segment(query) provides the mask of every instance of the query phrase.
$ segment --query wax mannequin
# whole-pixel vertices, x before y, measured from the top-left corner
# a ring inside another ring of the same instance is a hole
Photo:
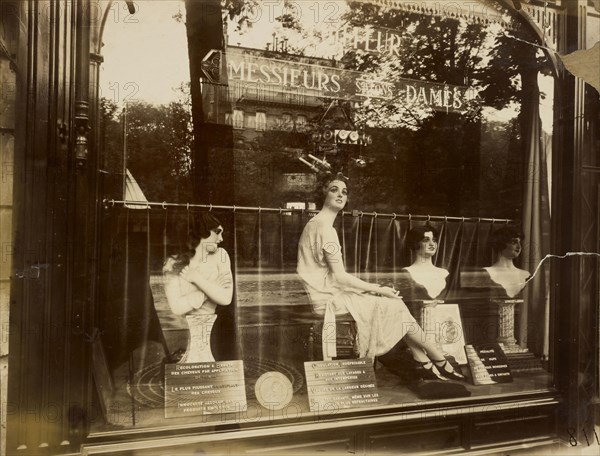
[[[324,322],[335,327],[335,315],[350,314],[356,322],[359,336],[359,349],[361,357],[381,356],[390,352],[402,338],[410,348],[414,361],[419,365],[421,378],[425,380],[439,380],[447,378],[455,380],[464,380],[463,375],[455,371],[435,344],[429,342],[397,291],[393,288],[363,281],[345,270],[341,246],[338,235],[333,225],[338,213],[342,211],[348,200],[347,178],[339,174],[324,174],[319,181],[317,187],[318,201],[321,207],[320,212],[308,221],[299,240],[297,272],[309,295],[315,313],[324,314]]]
[[[489,275],[493,283],[502,288],[509,298],[513,298],[519,295],[525,285],[527,280],[530,276],[529,272],[525,270],[517,268],[512,261],[520,255],[522,248],[521,243],[524,239],[524,235],[513,227],[507,226],[495,231],[492,235],[491,242],[495,257],[495,261],[491,266],[484,268]]]
[[[415,299],[441,299],[446,288],[449,272],[445,269],[437,267],[433,264],[432,259],[437,252],[438,246],[438,231],[433,227],[428,225],[414,227],[408,232],[406,240],[407,245],[413,253],[415,258],[412,264],[403,269],[409,273],[413,283],[411,285],[413,289],[411,298]]]
[[[223,241],[223,228],[219,220],[209,213],[201,213],[191,219],[187,247],[180,253],[167,259],[163,268],[165,293],[172,312],[178,315],[185,315],[190,330],[187,349],[179,363],[214,362],[210,347],[210,331],[216,319],[216,305],[227,306],[232,302],[233,286],[230,258],[226,251],[218,245]]]

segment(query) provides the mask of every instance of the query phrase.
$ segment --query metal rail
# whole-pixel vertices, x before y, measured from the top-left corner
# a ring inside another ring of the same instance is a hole
[[[132,206],[129,208],[138,210],[142,209],[161,208],[165,210],[168,208],[197,209],[219,210],[223,211],[242,212],[288,213],[286,214],[297,213],[317,214],[318,210],[284,208],[274,208],[228,205],[199,204],[187,203],[152,202],[142,201],[126,201],[110,199],[104,199],[103,202],[105,208],[117,206]],[[340,213],[344,216],[382,218],[422,221],[452,221],[473,222],[510,223],[516,223],[515,220],[503,218],[448,216],[422,215],[389,213],[367,212],[363,211],[353,210]]]

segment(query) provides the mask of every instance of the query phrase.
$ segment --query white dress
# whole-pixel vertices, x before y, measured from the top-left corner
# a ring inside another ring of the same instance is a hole
[[[337,355],[335,344],[335,315],[351,314],[357,325],[359,357],[375,357],[386,353],[394,346],[410,331],[417,331],[417,323],[402,300],[368,294],[358,290],[343,288],[334,280],[327,262],[343,261],[339,239],[334,227],[317,218],[313,218],[306,224],[299,241],[297,271],[309,295],[315,314],[324,315],[323,334],[323,355],[326,360]]]

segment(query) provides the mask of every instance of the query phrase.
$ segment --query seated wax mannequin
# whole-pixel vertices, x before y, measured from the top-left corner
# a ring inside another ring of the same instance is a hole
[[[335,329],[337,315],[350,314],[356,323],[360,357],[380,357],[380,361],[403,340],[410,348],[410,360],[417,368],[417,377],[423,380],[464,380],[464,376],[455,370],[438,347],[429,341],[394,288],[364,281],[346,271],[339,236],[333,225],[338,213],[342,212],[348,200],[347,178],[341,174],[324,173],[318,180],[315,196],[322,209],[307,222],[298,242],[298,253],[297,272],[308,294],[315,313],[323,315],[324,329],[328,324]],[[330,359],[337,356],[329,344],[323,343],[323,356]],[[401,369],[392,356],[388,360],[392,368]]]
[[[185,315],[189,330],[189,334],[187,348],[179,363],[211,362],[215,360],[210,349],[210,333],[215,319],[217,306],[228,306],[232,302],[233,284],[229,254],[218,245],[223,241],[223,228],[220,221],[210,213],[199,213],[190,217],[187,244],[178,254],[168,257],[163,268],[165,293],[172,312],[177,315]]]
[[[437,252],[438,246],[438,231],[433,227],[429,225],[413,227],[407,234],[406,240],[406,244],[413,254],[414,260],[410,266],[402,269],[402,271],[408,272],[407,283],[407,294],[402,286],[402,292],[407,300],[420,300],[443,299],[446,289],[449,272],[445,269],[434,266],[432,259]]]
[[[525,238],[524,234],[510,226],[506,226],[497,230],[492,234],[490,242],[494,253],[495,262],[490,266],[484,268],[492,282],[491,286],[497,293],[503,297],[514,298],[518,296],[525,286],[530,274],[528,271],[516,267],[513,262],[520,254],[522,249],[521,243]]]

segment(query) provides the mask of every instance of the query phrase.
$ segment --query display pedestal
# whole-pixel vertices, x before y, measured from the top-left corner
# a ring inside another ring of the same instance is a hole
[[[492,301],[498,306],[498,324],[499,334],[496,340],[499,343],[507,357],[508,364],[512,372],[527,372],[544,371],[540,359],[533,354],[529,352],[529,350],[518,345],[514,334],[515,318],[515,305],[523,305],[523,299],[496,299]]]
[[[465,341],[462,321],[461,319],[459,305],[455,303],[451,304],[441,300],[425,300],[417,302],[419,306],[418,317],[419,323],[425,335],[426,340],[435,344],[440,351],[447,355],[452,355],[457,363],[463,365],[467,364],[467,359],[464,350]]]
[[[505,353],[512,352],[518,352],[522,351],[527,352],[527,349],[523,349],[517,345],[516,339],[514,335],[515,316],[515,304],[523,304],[523,299],[496,299],[492,301],[498,306],[498,324],[499,334],[496,341],[505,347]]]
[[[213,362],[215,359],[211,351],[210,340],[212,329],[217,317],[215,314],[187,314],[186,318],[190,331],[187,349],[178,364],[185,363]]]
[[[435,310],[438,304],[444,304],[444,300],[423,300],[418,302],[419,308],[419,314],[418,322],[426,336],[429,337],[429,335],[436,334],[435,322],[436,320],[434,316]],[[439,349],[442,349],[439,337],[434,337],[433,341],[435,342]]]

